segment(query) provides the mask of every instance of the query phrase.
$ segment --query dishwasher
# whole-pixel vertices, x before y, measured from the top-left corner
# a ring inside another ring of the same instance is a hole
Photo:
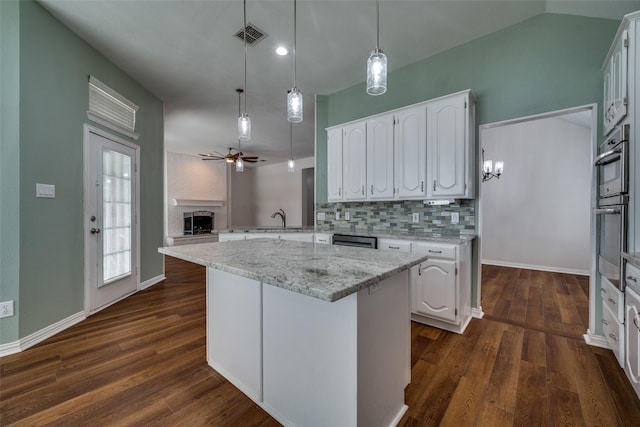
[[[348,246],[366,248],[377,249],[377,237],[369,236],[356,235],[340,234],[334,234],[332,240],[332,245]]]

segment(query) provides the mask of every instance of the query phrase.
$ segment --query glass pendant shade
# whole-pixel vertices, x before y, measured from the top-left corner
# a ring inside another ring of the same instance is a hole
[[[301,92],[295,87],[289,91],[287,99],[287,118],[289,122],[294,123],[298,123],[303,121],[303,96]]]
[[[244,170],[244,163],[241,157],[238,157],[235,163],[236,171],[237,172],[243,172]]]
[[[238,127],[239,139],[247,141],[251,139],[251,121],[249,117],[245,112],[238,119]]]
[[[295,163],[293,157],[290,157],[287,164],[288,167],[287,168],[288,172],[295,172]]]
[[[385,93],[387,89],[387,57],[380,49],[376,48],[371,54],[367,62],[367,83],[366,92],[370,95],[381,95]]]

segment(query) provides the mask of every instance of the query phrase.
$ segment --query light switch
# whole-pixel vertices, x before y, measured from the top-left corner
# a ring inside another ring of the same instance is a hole
[[[317,215],[317,220],[320,221],[324,221],[326,219],[326,215],[325,212],[318,212]]]
[[[458,224],[459,222],[459,213],[457,212],[452,212],[451,215],[451,224]]]
[[[344,215],[344,219],[347,221],[351,220],[350,219],[350,212],[346,211]]]
[[[55,185],[37,183],[36,186],[36,197],[39,198],[55,198]]]
[[[339,211],[338,211],[336,212],[335,213],[335,218],[336,220],[340,220],[341,216]]]

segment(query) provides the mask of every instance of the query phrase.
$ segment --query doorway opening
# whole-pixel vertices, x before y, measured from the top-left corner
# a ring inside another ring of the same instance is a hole
[[[305,168],[301,170],[302,180],[302,226],[314,226],[315,191],[314,193],[315,183],[315,168],[311,167],[312,168]]]

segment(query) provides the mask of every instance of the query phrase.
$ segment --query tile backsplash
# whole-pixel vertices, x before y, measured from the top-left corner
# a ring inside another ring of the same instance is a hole
[[[424,233],[455,234],[475,234],[475,200],[455,200],[452,204],[435,206],[428,205],[422,200],[406,200],[404,201],[363,202],[321,203],[316,205],[316,213],[325,213],[325,220],[316,220],[316,229],[325,231],[346,230],[353,232],[407,232],[419,234]],[[459,223],[451,224],[452,213],[459,213]],[[411,216],[415,213],[419,213],[419,223],[413,223]],[[349,221],[345,220],[345,215],[348,211],[350,217]],[[336,220],[336,212],[340,213],[340,220]]]

